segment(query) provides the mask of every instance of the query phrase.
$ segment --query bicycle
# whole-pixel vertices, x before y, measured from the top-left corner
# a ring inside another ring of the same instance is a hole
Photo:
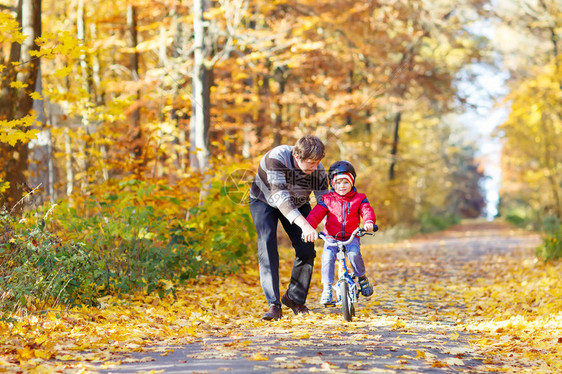
[[[338,249],[336,257],[339,263],[338,270],[338,280],[333,287],[336,293],[337,299],[336,305],[340,305],[344,320],[350,322],[355,315],[355,305],[357,302],[359,293],[359,289],[354,276],[349,272],[347,264],[347,256],[346,247],[356,236],[361,237],[365,235],[373,235],[378,230],[378,226],[374,224],[373,233],[368,232],[362,228],[357,228],[346,241],[337,240],[331,236],[327,236],[324,232],[319,232],[319,237],[330,244],[336,245]]]

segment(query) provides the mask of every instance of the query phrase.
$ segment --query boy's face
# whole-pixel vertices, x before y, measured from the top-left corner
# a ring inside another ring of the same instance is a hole
[[[337,193],[342,196],[346,195],[347,193],[351,191],[352,187],[352,186],[348,179],[346,178],[341,178],[337,180],[333,183],[333,187],[336,192]]]
[[[305,159],[301,159],[298,155],[294,155],[295,159],[299,168],[300,169],[306,174],[311,174],[316,170],[317,170],[319,163],[320,165],[320,160]]]

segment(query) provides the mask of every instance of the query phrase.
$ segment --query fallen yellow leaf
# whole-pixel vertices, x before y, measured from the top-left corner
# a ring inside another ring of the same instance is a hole
[[[249,358],[249,360],[256,361],[268,361],[269,359],[269,357],[265,356],[260,353],[257,353],[255,354]]]

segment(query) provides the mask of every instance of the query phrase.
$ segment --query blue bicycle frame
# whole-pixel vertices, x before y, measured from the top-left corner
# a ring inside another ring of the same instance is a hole
[[[319,237],[328,243],[337,246],[338,250],[336,257],[339,263],[338,270],[338,281],[333,287],[336,292],[337,297],[337,301],[336,305],[341,306],[343,316],[346,321],[351,321],[353,316],[355,315],[355,305],[357,302],[359,292],[357,284],[348,270],[347,261],[346,262],[347,256],[346,247],[356,236],[360,237],[368,233],[361,228],[357,228],[346,241],[340,241],[321,232],[319,233]]]
[[[345,245],[338,246],[338,251],[335,258],[339,261],[338,274],[338,281],[334,287],[337,297],[337,304],[340,305],[342,300],[340,283],[347,282],[350,296],[350,300],[352,304],[356,304],[358,297],[358,289],[357,284],[353,278],[348,268],[347,263],[347,254]]]

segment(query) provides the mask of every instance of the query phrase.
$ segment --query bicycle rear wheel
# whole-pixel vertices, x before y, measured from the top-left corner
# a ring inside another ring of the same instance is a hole
[[[341,302],[342,314],[345,321],[352,321],[352,312],[353,304],[351,303],[351,299],[349,293],[349,285],[345,280],[339,283],[341,298]]]

